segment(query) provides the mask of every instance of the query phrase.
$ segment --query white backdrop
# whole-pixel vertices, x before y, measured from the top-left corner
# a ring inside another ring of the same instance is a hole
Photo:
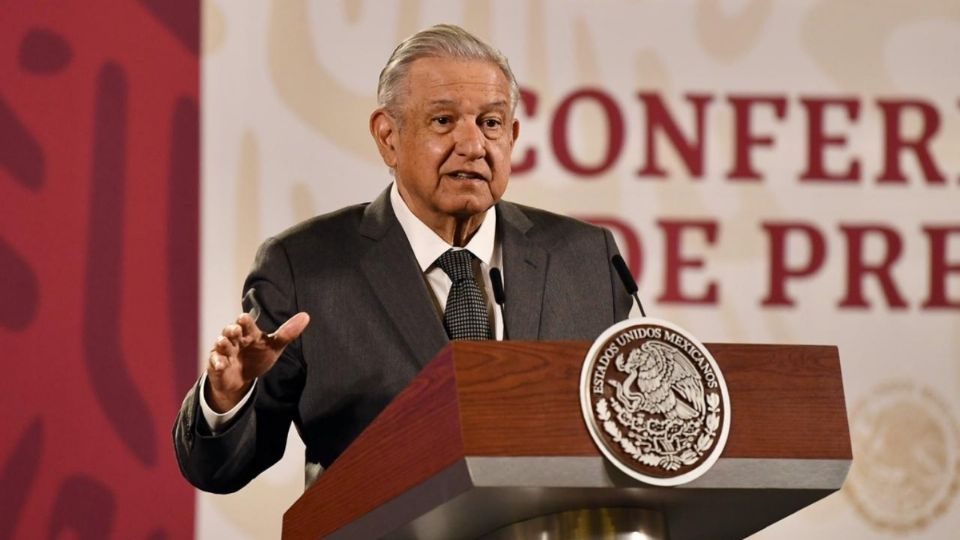
[[[397,42],[420,28],[443,21],[462,25],[504,50],[529,100],[520,107],[521,135],[514,153],[515,167],[532,151],[533,161],[514,174],[506,199],[612,224],[621,248],[638,273],[648,313],[677,322],[705,341],[837,344],[840,348],[856,463],[842,491],[758,534],[757,538],[888,537],[946,538],[960,530],[960,503],[956,502],[960,438],[960,3],[954,1],[601,1],[454,1],[342,2],[205,0],[203,27],[203,175],[202,348],[238,310],[241,285],[257,245],[266,237],[310,216],[374,198],[390,181],[366,129],[379,71]],[[282,513],[302,491],[303,446],[293,434],[284,460],[236,495],[198,495],[197,535],[202,538],[277,538]]]

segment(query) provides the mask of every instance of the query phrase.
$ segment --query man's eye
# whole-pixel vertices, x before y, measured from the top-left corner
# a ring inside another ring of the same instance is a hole
[[[449,125],[451,121],[449,117],[445,116],[439,116],[441,117],[437,117],[433,118],[433,122],[438,125],[443,126]]]
[[[496,118],[487,118],[482,121],[482,125],[486,128],[497,128],[502,124],[500,120]]]

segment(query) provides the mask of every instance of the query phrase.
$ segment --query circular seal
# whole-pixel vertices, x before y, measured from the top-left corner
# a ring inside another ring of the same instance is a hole
[[[603,454],[623,472],[645,483],[661,486],[671,486],[690,482],[704,473],[715,463],[725,446],[731,419],[729,396],[723,376],[711,354],[694,336],[668,321],[648,317],[623,321],[605,330],[593,344],[585,358],[580,381],[580,401],[585,422],[592,438]]]
[[[942,514],[956,495],[960,473],[960,440],[957,423],[945,402],[929,389],[904,380],[887,383],[873,389],[853,410],[851,416],[851,434],[854,456],[853,464],[843,489],[863,519],[879,528],[899,532],[921,529]]]

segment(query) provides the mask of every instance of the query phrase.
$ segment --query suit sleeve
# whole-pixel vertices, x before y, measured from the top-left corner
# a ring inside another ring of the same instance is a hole
[[[248,402],[224,430],[212,434],[199,408],[199,380],[187,395],[178,414],[173,431],[174,446],[181,472],[188,481],[199,489],[215,493],[235,492],[282,457],[291,421],[298,420],[298,405],[305,381],[305,371],[300,338],[286,348],[277,363],[258,381]],[[295,275],[281,243],[271,238],[260,247],[253,268],[244,285],[244,291],[254,288],[261,307],[261,315],[256,324],[265,332],[272,332],[290,317],[299,311],[296,298]]]
[[[628,318],[633,302],[632,297],[628,294],[615,269],[610,261],[614,255],[619,255],[619,251],[616,243],[610,231],[604,228],[603,229],[607,252],[607,264],[610,274],[613,296],[612,302],[614,311],[613,315],[614,321],[618,322]]]

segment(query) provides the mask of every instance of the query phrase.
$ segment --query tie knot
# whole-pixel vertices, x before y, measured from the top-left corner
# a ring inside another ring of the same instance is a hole
[[[437,258],[435,264],[439,267],[449,276],[453,283],[468,279],[474,280],[472,261],[474,257],[470,251],[465,249],[458,250],[450,249]]]

